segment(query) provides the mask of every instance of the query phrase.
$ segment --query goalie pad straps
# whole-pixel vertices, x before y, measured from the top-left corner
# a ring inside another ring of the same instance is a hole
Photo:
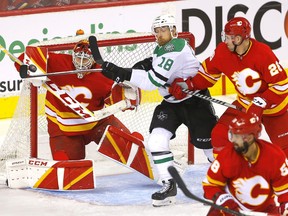
[[[6,168],[8,184],[8,187],[13,188],[24,188],[28,187],[41,189],[56,190],[78,190],[95,189],[95,182],[93,172],[93,160],[79,160],[71,161],[73,160],[59,161],[47,160],[41,159],[31,158],[29,159],[14,159],[6,161]]]
[[[136,132],[129,134],[113,126],[109,125],[106,129],[98,145],[98,152],[109,158],[114,160],[118,162],[127,167],[137,171],[149,178],[154,180],[154,177],[148,152],[146,150],[142,140],[140,140],[144,138],[140,134]]]

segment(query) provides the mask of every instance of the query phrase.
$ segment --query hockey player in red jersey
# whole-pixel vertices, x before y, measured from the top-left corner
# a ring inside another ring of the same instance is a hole
[[[49,92],[47,91],[45,109],[48,122],[48,130],[50,137],[50,145],[53,157],[54,160],[81,159],[85,158],[85,145],[89,144],[92,141],[99,142],[107,125],[113,125],[128,132],[128,130],[116,117],[112,116],[101,120],[97,122],[88,122],[78,116],[68,107],[63,104],[59,99]],[[96,111],[102,109],[105,103],[105,98],[108,98],[111,92],[113,83],[111,80],[107,79],[100,73],[91,73],[81,73],[62,76],[53,76],[49,77],[57,86],[68,91],[76,100],[85,105],[88,110]],[[97,67],[91,54],[88,41],[84,40],[81,41],[73,48],[73,55],[49,53],[48,66],[48,73],[51,72],[88,69]]]
[[[262,212],[271,213],[268,215],[288,215],[288,160],[284,153],[277,145],[273,145],[265,140],[258,139],[262,128],[260,118],[255,114],[245,114],[243,113],[232,120],[229,126],[229,140],[232,142],[220,152],[215,160],[211,165],[207,173],[207,178],[203,181],[204,197],[211,200],[218,205],[224,206],[230,209],[237,211],[241,210],[248,211]],[[232,215],[211,207],[207,216]],[[276,206],[274,199],[275,194],[281,206]]]
[[[103,109],[106,103],[115,102],[115,96],[110,92],[118,94],[116,97],[121,100],[122,94],[120,85],[113,88],[113,81],[107,78],[100,73],[81,72],[81,70],[87,70],[100,67],[94,61],[91,52],[88,40],[82,40],[77,43],[73,49],[72,55],[49,52],[47,60],[47,73],[79,70],[78,74],[69,74],[61,76],[49,76],[49,80],[53,82],[60,89],[67,91],[74,98],[86,107],[89,111],[95,111]],[[67,106],[52,93],[48,91],[46,92],[45,111],[47,118],[51,152],[54,160],[77,160],[85,158],[85,146],[92,141],[99,142],[107,125],[111,125],[116,126],[129,134],[129,130],[113,115],[98,121],[87,121]],[[23,61],[24,53],[19,58]],[[15,63],[15,66],[19,69],[19,65]]]
[[[258,115],[265,127],[267,133],[271,141],[282,148],[287,156],[288,154],[288,114],[287,110],[288,104],[288,78],[287,73],[280,64],[278,59],[268,46],[250,37],[251,31],[250,23],[244,17],[234,17],[226,25],[222,36],[224,41],[216,47],[214,54],[206,59],[202,64],[202,68],[195,77],[188,79],[172,83],[170,91],[176,98],[182,98],[187,95],[182,92],[182,88],[186,88],[192,91],[202,89],[213,86],[219,79],[223,73],[234,84],[237,95],[237,100],[232,103],[242,108],[248,113],[254,112]],[[214,154],[216,156],[225,146],[229,145],[228,137],[222,134],[227,134],[229,122],[240,112],[229,107],[221,117],[213,130],[211,135]]]

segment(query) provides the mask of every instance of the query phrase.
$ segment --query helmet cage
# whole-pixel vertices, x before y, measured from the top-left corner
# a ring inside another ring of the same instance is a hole
[[[73,50],[72,55],[72,60],[74,65],[77,70],[85,70],[89,69],[93,66],[94,62],[94,61],[90,48],[88,41],[80,41],[80,42],[76,44]]]

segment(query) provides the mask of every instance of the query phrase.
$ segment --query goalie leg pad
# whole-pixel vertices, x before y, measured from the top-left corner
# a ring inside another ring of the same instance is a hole
[[[57,161],[39,159],[33,158],[29,159],[20,159],[8,160],[6,163],[7,176],[8,182],[8,186],[11,188],[23,188],[28,187],[41,189],[60,190],[78,190],[95,189],[95,181],[93,173],[93,160]]]
[[[98,152],[109,158],[114,160],[129,168],[131,168],[137,171],[151,179],[154,179],[154,175],[152,169],[150,160],[149,153],[145,148],[143,141],[139,137],[141,138],[142,136],[138,134],[135,136],[136,131],[132,134],[123,131],[113,126],[109,125],[106,129],[100,142],[98,145]]]

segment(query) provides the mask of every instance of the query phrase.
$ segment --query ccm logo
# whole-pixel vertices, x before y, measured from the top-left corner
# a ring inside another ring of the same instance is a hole
[[[32,160],[29,160],[29,165],[42,166],[47,166],[48,162],[41,161],[37,161],[36,159],[36,161]]]
[[[93,118],[89,112],[87,111],[89,110],[85,110],[79,102],[74,99],[68,94],[63,90],[58,88],[58,86],[53,83],[47,82],[46,83],[47,87],[48,86],[59,95],[60,98],[59,99],[67,106],[68,106],[75,112],[80,116],[85,119],[87,119],[91,117]]]

